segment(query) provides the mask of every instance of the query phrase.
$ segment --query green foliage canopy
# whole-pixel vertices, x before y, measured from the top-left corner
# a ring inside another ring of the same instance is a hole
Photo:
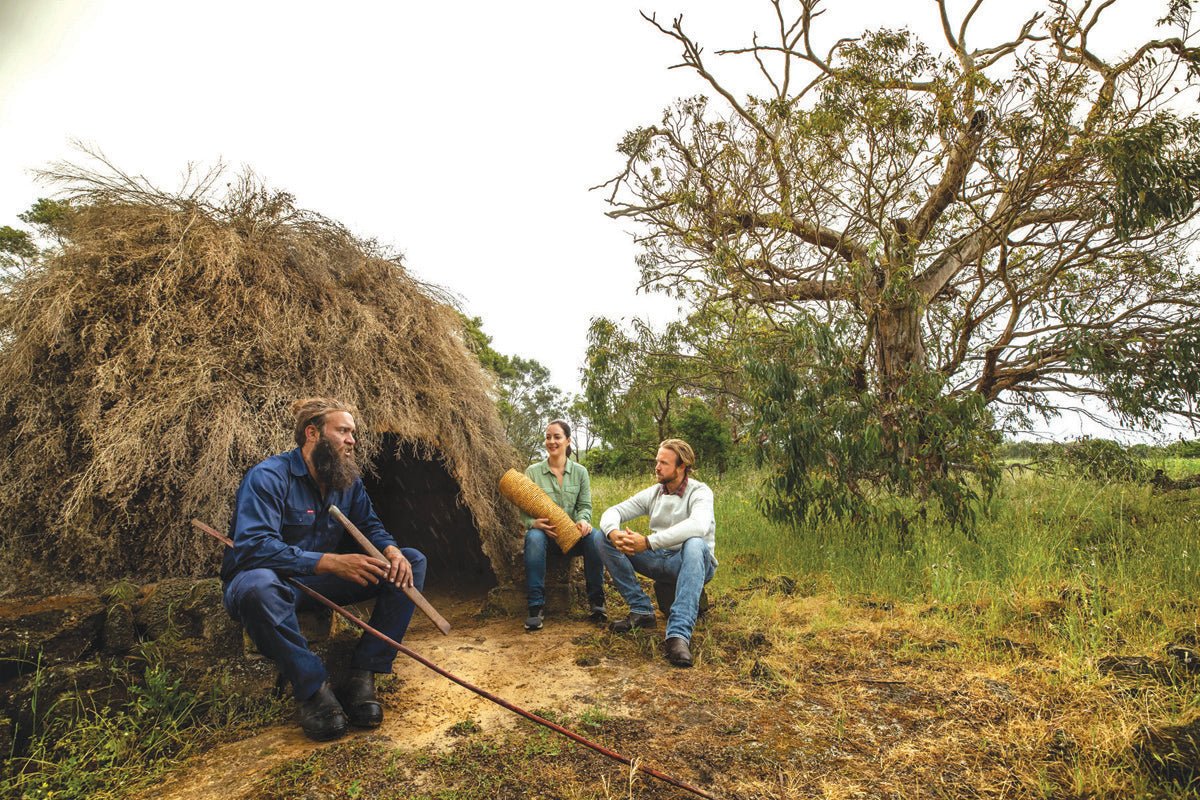
[[[481,364],[495,376],[496,404],[509,439],[521,455],[530,460],[536,457],[543,443],[546,422],[557,417],[563,417],[567,402],[561,391],[551,383],[549,370],[536,360],[501,354],[491,346],[492,338],[483,332],[481,318],[462,315],[464,337],[469,349],[475,353]]]
[[[1174,97],[1197,84],[1200,51],[1191,45],[1190,3],[1172,2],[1160,23],[1169,33],[1114,56],[1095,49],[1096,31],[1110,5],[1054,0],[1006,32],[971,28],[979,2],[957,20],[943,0],[934,2],[943,40],[926,42],[907,30],[872,30],[839,39],[820,30],[818,0],[774,1],[775,31],[715,54],[721,58],[752,59],[763,77],[758,91],[740,97],[713,68],[713,60],[676,18],[670,26],[646,18],[683,50],[680,64],[708,83],[713,95],[682,98],[665,111],[660,122],[631,130],[620,144],[625,168],[607,184],[611,217],[638,222],[642,288],[671,292],[702,314],[715,306],[766,321],[767,337],[727,331],[726,342],[745,354],[753,392],[741,392],[776,459],[776,506],[796,516],[817,507],[843,514],[861,508],[861,482],[887,475],[882,485],[921,496],[938,495],[952,518],[966,519],[960,500],[987,486],[989,427],[1026,425],[1031,414],[1054,415],[1064,396],[1096,398],[1128,423],[1154,426],[1167,412],[1193,417],[1200,388],[1195,356],[1200,327],[1200,281],[1193,256],[1200,185],[1200,119]],[[770,341],[776,333],[794,341],[782,352]],[[840,411],[818,422],[794,417]]]

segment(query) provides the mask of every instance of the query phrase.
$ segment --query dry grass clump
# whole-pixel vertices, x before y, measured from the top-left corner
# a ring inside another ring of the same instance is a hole
[[[458,317],[435,290],[412,279],[397,258],[318,214],[297,209],[291,195],[269,190],[248,175],[215,192],[219,171],[202,178],[181,194],[166,193],[124,173],[63,167],[48,176],[64,187],[68,212],[56,231],[61,246],[0,297],[0,409],[0,542],[5,549],[77,571],[85,577],[210,574],[220,554],[185,524],[194,515],[221,526],[228,521],[234,492],[246,468],[264,457],[291,447],[287,404],[299,395],[336,395],[361,409],[360,461],[370,466],[386,430],[424,457],[439,457],[456,480],[499,576],[500,533],[515,526],[515,516],[499,499],[495,481],[514,460],[488,393],[489,381],[462,341]]]

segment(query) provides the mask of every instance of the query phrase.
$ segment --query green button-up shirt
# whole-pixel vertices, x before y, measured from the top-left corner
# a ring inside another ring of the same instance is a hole
[[[577,462],[567,460],[561,486],[549,467],[548,460],[543,460],[529,466],[524,473],[576,522],[585,521],[591,524],[592,504],[590,490],[590,480],[587,470]],[[534,518],[522,513],[522,520],[526,529],[531,528]]]

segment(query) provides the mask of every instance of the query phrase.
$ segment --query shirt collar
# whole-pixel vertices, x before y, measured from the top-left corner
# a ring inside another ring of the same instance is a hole
[[[547,474],[553,474],[547,458],[542,461],[541,464],[542,471]],[[571,473],[575,468],[572,461],[568,458],[565,463],[564,474]]]
[[[292,475],[298,477],[302,477],[308,474],[308,469],[302,454],[301,448],[297,447],[288,453],[288,461],[289,469]]]
[[[683,480],[674,492],[667,492],[666,486],[662,484],[659,485],[660,493],[659,491],[660,496],[670,493],[683,499],[689,480],[689,476],[686,474]]]

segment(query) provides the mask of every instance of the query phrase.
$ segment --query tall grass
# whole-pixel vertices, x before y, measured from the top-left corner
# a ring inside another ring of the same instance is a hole
[[[760,476],[748,470],[708,480],[716,496],[718,570],[713,582],[716,589],[740,586],[757,577],[788,576],[811,591],[924,603],[950,608],[970,607],[985,624],[1026,617],[1050,603],[1076,626],[1074,634],[1061,619],[1057,632],[1092,650],[1105,638],[1157,636],[1168,623],[1186,623],[1200,599],[1200,500],[1185,493],[1154,495],[1147,486],[1025,473],[1008,476],[970,534],[931,519],[900,537],[895,531],[872,529],[847,521],[821,525],[792,526],[767,520],[757,510]],[[648,484],[647,480],[596,477],[592,486],[597,513]],[[1175,473],[1185,472],[1187,465],[1170,465]]]

